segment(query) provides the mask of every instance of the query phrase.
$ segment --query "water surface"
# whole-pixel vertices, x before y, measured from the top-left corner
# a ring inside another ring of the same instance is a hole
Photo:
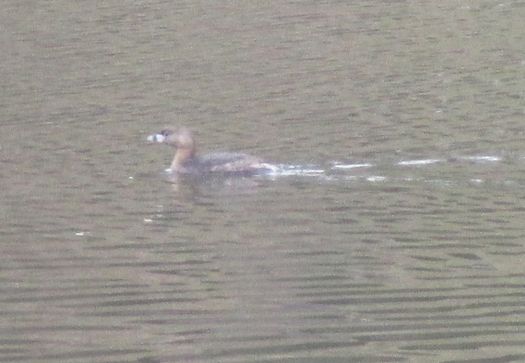
[[[443,362],[523,361],[525,357],[524,189],[525,155],[523,151],[524,7],[518,1],[428,1],[178,2],[78,2],[57,1],[39,4],[9,0],[3,4],[0,65],[3,86],[0,92],[0,217],[0,357],[7,362]],[[172,149],[147,144],[144,137],[166,126],[187,125],[196,131],[200,150],[244,150],[281,165],[285,172],[267,177],[198,183],[170,183],[162,172],[170,163]]]

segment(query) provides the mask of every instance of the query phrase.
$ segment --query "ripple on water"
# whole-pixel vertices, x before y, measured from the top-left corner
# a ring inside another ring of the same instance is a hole
[[[397,165],[402,166],[418,166],[429,165],[439,163],[445,161],[441,159],[417,159],[415,160],[411,160],[401,161],[397,163]]]

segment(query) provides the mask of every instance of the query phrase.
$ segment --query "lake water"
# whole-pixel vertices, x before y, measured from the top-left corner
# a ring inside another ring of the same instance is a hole
[[[525,125],[525,5],[518,1],[170,1],[40,2],[5,0],[0,11],[0,71],[2,82],[0,94],[0,362],[258,362],[519,362],[525,360]],[[282,172],[270,176],[199,183],[169,181],[164,173],[174,150],[146,143],[146,136],[166,126],[188,126],[196,132],[200,150],[243,150],[280,165]]]

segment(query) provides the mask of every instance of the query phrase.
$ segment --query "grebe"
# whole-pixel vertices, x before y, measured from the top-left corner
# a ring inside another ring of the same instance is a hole
[[[196,144],[190,130],[186,128],[182,128],[175,132],[169,129],[164,129],[159,133],[148,136],[147,140],[151,142],[163,143],[175,147],[176,149],[175,155],[168,171],[175,174],[183,174],[198,175],[211,173],[220,174],[227,174],[252,175],[268,171],[275,170],[275,166],[266,163],[256,157],[244,153],[228,152],[215,152],[199,156],[196,153]]]

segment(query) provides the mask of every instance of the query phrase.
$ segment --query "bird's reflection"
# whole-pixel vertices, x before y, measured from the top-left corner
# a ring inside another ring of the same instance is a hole
[[[170,184],[172,190],[179,200],[195,200],[195,198],[209,196],[223,196],[253,194],[264,184],[264,179],[260,178],[236,176],[216,175],[196,176],[173,174],[166,174],[166,179]]]

